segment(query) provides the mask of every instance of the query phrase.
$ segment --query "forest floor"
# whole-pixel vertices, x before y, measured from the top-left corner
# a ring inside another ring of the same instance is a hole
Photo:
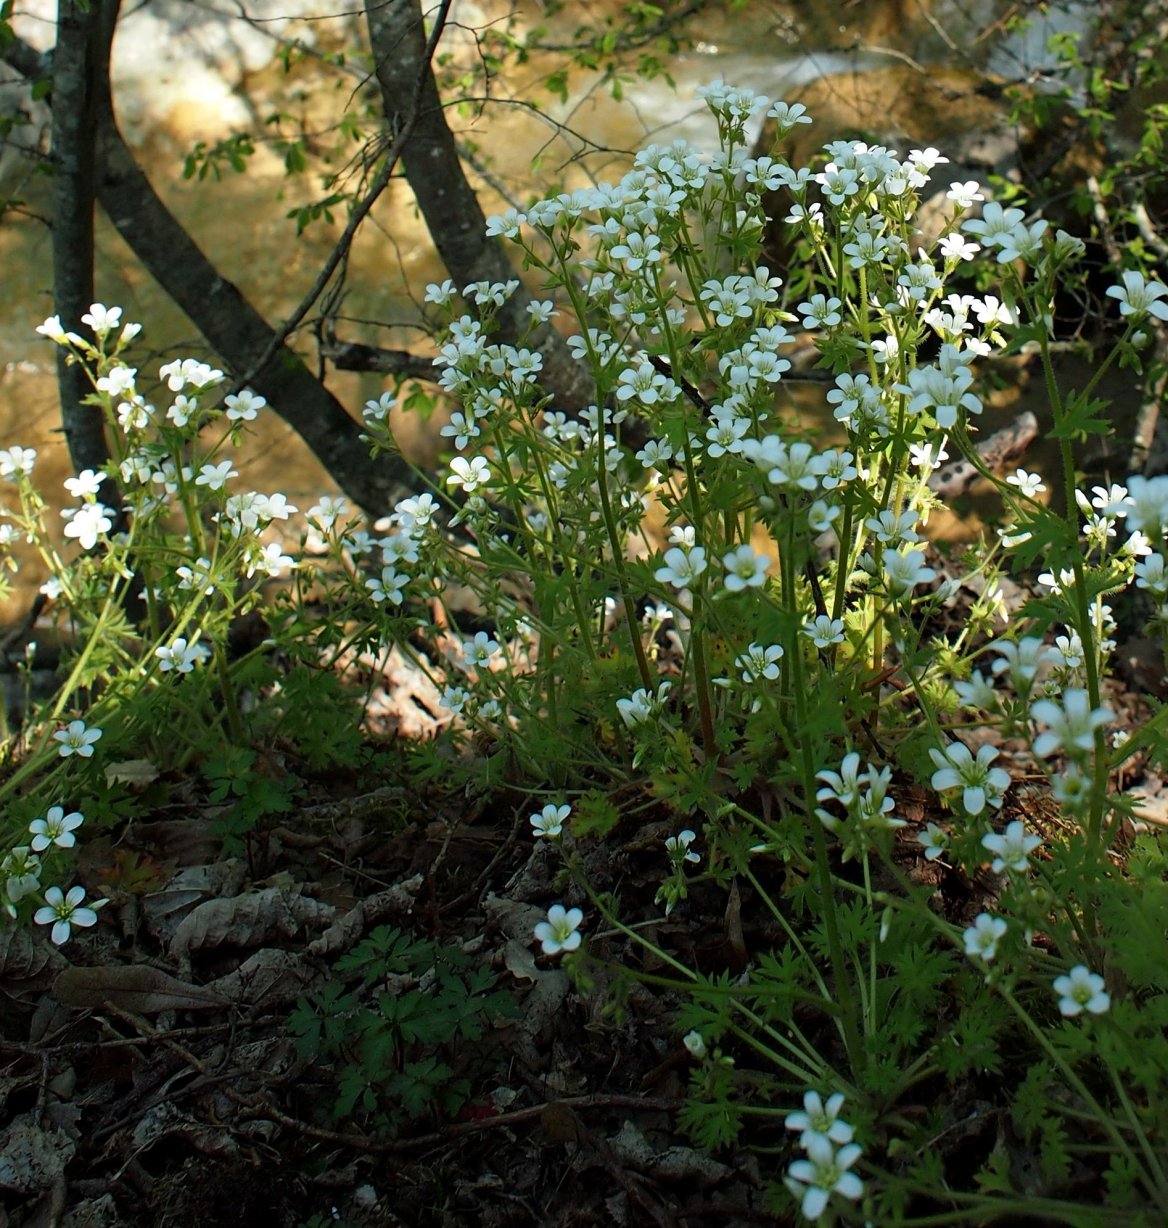
[[[189,781],[174,780],[150,814],[83,845],[78,880],[112,898],[98,925],[56,949],[40,930],[0,930],[0,1226],[184,1228],[188,1225],[516,1226],[657,1225],[670,1228],[793,1222],[769,1209],[765,1190],[784,1170],[783,1127],[751,1131],[750,1147],[703,1153],[678,1127],[693,1064],[676,1026],[679,992],[643,978],[670,972],[618,932],[604,933],[590,913],[591,986],[575,984],[557,961],[541,954],[532,932],[551,902],[587,904],[558,878],[563,853],[531,835],[532,794],[517,786],[480,793],[441,781],[416,790],[403,787],[392,744],[379,741],[370,772],[313,773],[270,746],[266,771],[300,773],[309,789],[294,811],[258,825],[240,856],[226,856],[216,825],[218,813]],[[619,893],[623,917],[689,967],[736,977],[783,940],[747,884],[698,883],[668,918],[654,901],[663,874],[662,840],[685,824],[638,785],[613,798],[624,817],[608,835],[575,846],[595,891]],[[915,837],[927,821],[949,822],[929,792],[901,784],[893,793],[908,826],[897,832],[896,860],[950,922],[966,924],[994,899],[994,875],[972,880],[925,857]],[[969,1081],[953,1097],[940,1147],[949,1181],[969,1179],[995,1147],[1015,1148],[1001,1093],[1021,1071]],[[373,696],[369,727],[417,733],[438,714],[424,683],[396,661]],[[1001,819],[1020,818],[1049,838],[1061,820],[1038,786],[1016,779]],[[1139,644],[1128,650],[1131,688],[1108,695],[1122,727],[1140,720]],[[1168,810],[1168,785],[1152,775],[1129,779],[1153,822]],[[784,866],[761,870],[766,885],[782,896]]]

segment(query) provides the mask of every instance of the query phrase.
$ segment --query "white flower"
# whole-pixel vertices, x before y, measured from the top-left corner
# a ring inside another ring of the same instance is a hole
[[[695,546],[687,550],[676,547],[669,549],[664,556],[664,566],[656,570],[654,574],[658,582],[666,583],[680,590],[688,588],[707,568],[706,554],[704,548]]]
[[[470,460],[462,457],[456,457],[451,462],[451,473],[447,479],[447,485],[458,486],[468,495],[472,494],[490,481],[491,471],[487,461],[482,457],[475,457]]]
[[[105,479],[105,475],[90,469],[85,469],[78,476],[65,479],[64,484],[66,490],[73,498],[83,498],[90,495],[96,495],[102,483]]]
[[[1025,873],[1028,868],[1028,855],[1041,845],[1041,837],[1027,834],[1022,820],[1013,820],[1005,829],[1003,833],[987,833],[980,842],[989,851],[996,855],[991,865],[992,872],[999,874],[1008,871],[1012,873]]]
[[[659,684],[655,697],[646,689],[635,690],[631,697],[618,699],[616,703],[619,715],[627,728],[634,728],[654,718],[662,709],[672,685],[669,680]]]
[[[1061,705],[1051,700],[1041,700],[1031,705],[1030,718],[1049,727],[1036,738],[1033,745],[1034,754],[1045,758],[1061,748],[1071,757],[1090,752],[1094,744],[1094,731],[1114,720],[1114,713],[1107,708],[1091,709],[1088,693],[1081,689],[1069,689],[1063,693]]]
[[[315,522],[322,532],[327,533],[331,531],[335,525],[338,518],[347,514],[349,509],[345,499],[328,496],[323,496],[318,503],[313,505],[307,512],[307,516]]]
[[[742,670],[742,680],[749,685],[761,679],[772,681],[779,676],[780,669],[778,663],[785,653],[781,645],[773,644],[763,648],[760,644],[751,642],[744,653],[737,656],[734,662],[735,668]]]
[[[58,314],[45,318],[42,324],[36,327],[35,332],[59,344],[67,342],[80,343],[83,339],[75,333],[65,332]]]
[[[965,930],[963,935],[965,952],[968,956],[979,957],[988,962],[995,957],[998,943],[1007,931],[1007,922],[1002,918],[993,916],[983,911],[976,917],[973,925]]]
[[[239,474],[233,467],[232,461],[228,459],[218,464],[207,463],[202,466],[195,480],[195,486],[205,486],[212,491],[217,491],[223,488],[227,480]]]
[[[917,834],[916,841],[924,848],[926,861],[934,861],[939,859],[947,847],[948,839],[946,833],[933,822],[929,822],[925,830]]]
[[[222,371],[213,368],[200,360],[189,359],[175,360],[160,367],[159,377],[166,380],[169,391],[180,392],[189,383],[198,389],[220,382],[224,377]]]
[[[695,832],[690,829],[684,829],[675,836],[666,837],[664,842],[671,861],[679,864],[683,862],[700,863],[701,857],[696,851],[691,851],[689,847],[696,838]]]
[[[943,258],[956,262],[971,262],[981,249],[979,245],[965,238],[959,232],[952,232],[941,239],[939,249]]]
[[[450,711],[452,715],[457,715],[462,712],[471,697],[469,692],[461,686],[447,685],[443,689],[439,702],[439,706]]]
[[[365,581],[365,587],[370,590],[371,599],[377,604],[387,601],[395,605],[401,605],[403,598],[403,591],[410,579],[408,575],[397,572],[393,565],[385,565],[382,570],[380,577],[371,578]]]
[[[766,113],[767,117],[776,119],[783,136],[797,124],[810,124],[814,121],[806,113],[806,107],[800,103],[790,104],[780,101],[773,104]]]
[[[835,297],[826,298],[823,294],[815,294],[806,302],[798,304],[797,309],[798,313],[804,316],[803,324],[806,329],[829,328],[841,324],[842,318],[840,312],[841,300]]]
[[[850,1125],[838,1118],[845,1099],[844,1094],[838,1092],[831,1095],[825,1105],[819,1092],[808,1090],[803,1097],[804,1110],[793,1112],[785,1117],[784,1124],[787,1129],[801,1131],[799,1145],[807,1150],[810,1139],[817,1136],[837,1145],[850,1143],[854,1135]]]
[[[730,592],[738,592],[748,587],[760,587],[765,583],[769,559],[764,555],[756,553],[749,544],[744,544],[723,556],[722,562],[728,574],[725,579],[725,589]]]
[[[488,237],[499,235],[513,239],[519,236],[520,227],[526,222],[526,215],[518,212],[513,208],[509,208],[501,215],[496,215],[487,219],[485,232]],[[427,287],[428,294],[432,287]]]
[[[917,585],[931,581],[935,578],[936,572],[925,565],[925,556],[922,550],[907,550],[905,551],[885,551],[883,555],[884,579],[888,593],[893,597],[902,598],[908,596]]]
[[[825,769],[816,772],[816,779],[824,782],[825,787],[817,791],[816,800],[820,802],[835,801],[848,809],[858,801],[861,783],[868,783],[870,769],[866,768],[862,775],[859,771],[860,757],[857,752],[850,752],[845,757],[841,764],[839,773]]]
[[[472,640],[465,641],[462,646],[462,665],[467,668],[484,668],[489,667],[491,660],[502,651],[499,643],[483,631],[478,631]]]
[[[559,316],[559,312],[555,310],[554,300],[545,300],[543,301],[533,301],[527,304],[525,310],[531,317],[534,323],[541,324],[548,322],[551,318]]]
[[[582,940],[579,928],[583,920],[583,911],[577,908],[565,909],[562,904],[552,904],[548,911],[546,921],[538,923],[534,928],[534,935],[541,943],[543,952],[548,955],[574,951],[580,946]]]
[[[700,1032],[696,1030],[690,1030],[683,1038],[682,1044],[694,1058],[701,1060],[707,1055],[707,1046]]]
[[[175,573],[179,580],[179,589],[186,591],[201,590],[203,595],[209,595],[214,592],[214,584],[212,576],[210,559],[201,556],[190,565],[184,565],[177,568]]]
[[[785,1181],[788,1189],[801,1200],[801,1211],[808,1220],[818,1220],[823,1213],[832,1194],[837,1193],[848,1200],[856,1201],[863,1196],[863,1183],[857,1175],[848,1171],[862,1153],[861,1147],[853,1143],[836,1150],[829,1140],[820,1135],[812,1135],[806,1147],[807,1158],[795,1161],[790,1165]]]
[[[21,476],[30,476],[33,471],[35,461],[37,454],[36,450],[15,445],[5,449],[0,449],[0,478],[12,480]]]
[[[1006,478],[1007,484],[1017,487],[1022,494],[1029,498],[1034,498],[1039,493],[1045,491],[1046,487],[1040,474],[1030,473],[1020,468]]]
[[[1147,282],[1140,273],[1130,270],[1122,274],[1123,285],[1113,285],[1105,291],[1106,295],[1119,300],[1121,315],[1138,319],[1149,313],[1161,321],[1168,321],[1168,303],[1158,301],[1168,294],[1168,288],[1158,282]]]
[[[533,829],[533,834],[536,838],[543,837],[553,838],[562,834],[564,821],[568,818],[571,812],[571,807],[565,804],[557,806],[553,803],[548,803],[539,813],[531,815],[529,821]]]
[[[34,913],[34,920],[37,924],[52,925],[51,940],[55,945],[61,945],[69,939],[72,926],[91,927],[98,921],[95,909],[109,901],[104,899],[94,902],[93,907],[82,907],[86,892],[81,885],[72,886],[66,896],[58,886],[49,887],[44,896],[45,904]]]
[[[44,818],[34,819],[29,826],[29,830],[33,837],[30,843],[33,852],[40,852],[52,845],[62,848],[71,848],[77,843],[73,832],[84,823],[84,816],[76,811],[66,814],[62,806],[54,806],[49,808]]]
[[[12,918],[16,917],[15,904],[25,897],[40,890],[41,859],[26,846],[13,847],[0,862],[0,878],[4,883],[4,897],[3,910]]]
[[[1060,996],[1059,1007],[1061,1015],[1068,1017],[1078,1015],[1084,1010],[1094,1014],[1104,1014],[1110,1007],[1110,997],[1104,988],[1105,983],[1103,977],[1090,971],[1085,965],[1075,965],[1068,974],[1056,978],[1053,983],[1054,991]]]
[[[98,502],[83,505],[80,509],[66,509],[61,512],[63,516],[67,515],[69,520],[64,529],[65,536],[77,539],[80,546],[87,550],[95,548],[99,536],[106,534],[113,526],[113,510]]]
[[[136,370],[122,365],[113,368],[106,374],[100,377],[96,382],[97,389],[113,397],[129,396],[136,400],[133,396]]]
[[[276,492],[270,495],[255,492],[252,497],[254,501],[253,507],[258,517],[264,520],[285,520],[298,511],[297,506],[289,504],[284,493]]]
[[[103,731],[96,727],[88,728],[83,720],[75,719],[64,729],[55,732],[52,737],[60,743],[59,752],[60,757],[66,758],[75,753],[84,758],[93,757],[93,744],[101,738]]]
[[[1044,665],[1053,663],[1052,649],[1037,637],[1029,636],[1021,639],[1016,643],[1005,641],[995,645],[1000,658],[992,664],[991,671],[995,676],[1007,673],[1017,693],[1021,696],[1028,694],[1034,680]]]
[[[1008,241],[1015,227],[1025,219],[1022,209],[1013,208],[1003,209],[999,202],[991,201],[984,204],[981,219],[968,219],[962,225],[962,229],[967,233],[978,235],[986,245],[1001,246]]]
[[[1145,531],[1153,540],[1159,539],[1168,526],[1168,474],[1149,478],[1137,475],[1128,479],[1128,504],[1124,511],[1129,529]],[[5,476],[3,466],[3,453],[0,453],[0,476]]]
[[[990,745],[980,746],[975,760],[965,743],[955,742],[940,751],[930,748],[929,754],[937,770],[931,779],[932,787],[940,792],[952,789],[962,788],[962,805],[968,815],[977,817],[988,805],[995,808],[1001,807],[1003,794],[1010,784],[1009,774],[1002,769],[989,767],[1000,752]]]
[[[974,202],[984,201],[984,196],[981,192],[979,184],[975,181],[952,182],[950,188],[945,197],[954,202],[959,209],[971,208]]]
[[[456,292],[456,287],[453,281],[447,279],[442,284],[430,283],[425,287],[424,301],[445,307],[449,306]]]
[[[673,455],[672,445],[667,441],[659,441],[650,439],[641,450],[636,453],[636,459],[647,469],[667,466]]]
[[[1145,589],[1159,597],[1168,596],[1168,574],[1164,557],[1158,553],[1151,553],[1142,561],[1136,564],[1134,570],[1136,587]]]
[[[225,400],[226,416],[230,421],[250,421],[255,419],[259,410],[267,405],[266,398],[248,389],[244,389],[238,394],[228,395]]]
[[[89,311],[81,316],[81,322],[90,326],[99,337],[103,337],[119,325],[123,310],[118,306],[107,308],[99,303],[95,303],[90,306]]]
[[[176,637],[169,646],[163,645],[156,648],[155,655],[160,661],[159,669],[163,672],[174,671],[183,674],[191,673],[195,666],[205,660],[210,654],[209,649],[203,645],[189,642],[183,637]]]
[[[396,398],[388,392],[383,392],[377,400],[368,400],[363,407],[362,414],[366,421],[384,422],[392,409],[396,406]]]
[[[817,649],[824,649],[832,645],[842,643],[844,639],[845,624],[842,619],[833,619],[827,614],[819,615],[811,622],[803,625],[802,632],[811,639]]]
[[[997,694],[992,684],[981,671],[975,671],[968,682],[959,681],[954,683],[954,688],[964,707],[991,712],[997,703]]]

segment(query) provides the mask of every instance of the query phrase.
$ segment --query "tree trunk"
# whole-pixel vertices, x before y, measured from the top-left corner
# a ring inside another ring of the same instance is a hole
[[[108,91],[109,53],[120,0],[59,0],[56,50],[53,57],[51,157],[54,175],[54,209],[52,233],[53,288],[54,308],[66,330],[92,336],[80,319],[94,300],[94,234],[96,123],[103,83]],[[67,360],[67,350],[57,349],[58,384],[64,433],[74,471],[100,468],[110,459],[102,413],[82,400],[94,391],[84,366]]]
[[[463,171],[452,134],[445,119],[433,72],[425,60],[426,39],[419,0],[365,0],[365,10],[384,112],[393,136],[407,119],[402,109],[409,103],[421,74],[422,86],[418,112],[401,156],[404,170],[441,259],[460,288],[473,281],[505,282],[517,275],[498,240],[485,236],[486,220],[478,200]],[[544,356],[540,385],[555,398],[556,409],[575,413],[589,404],[595,393],[588,371],[572,357],[563,338],[549,325],[543,325],[529,343]],[[501,311],[495,333],[498,340],[516,345],[529,320],[525,308],[533,300],[522,285]]]

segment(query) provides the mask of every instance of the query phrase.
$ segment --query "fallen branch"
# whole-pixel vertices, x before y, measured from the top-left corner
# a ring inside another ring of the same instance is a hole
[[[1010,424],[977,444],[977,452],[985,468],[992,471],[1000,470],[1023,453],[1038,434],[1038,423],[1034,414],[1027,410]],[[942,500],[949,500],[964,494],[981,476],[978,467],[968,461],[960,460],[943,466],[933,474],[928,483],[929,489]]]

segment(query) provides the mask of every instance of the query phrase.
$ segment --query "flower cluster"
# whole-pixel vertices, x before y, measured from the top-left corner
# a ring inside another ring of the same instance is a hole
[[[792,1162],[784,1179],[787,1187],[798,1201],[803,1215],[810,1221],[819,1221],[834,1194],[853,1202],[860,1199],[864,1192],[863,1182],[851,1169],[862,1154],[862,1148],[853,1142],[853,1130],[839,1115],[845,1100],[843,1093],[833,1093],[825,1103],[819,1092],[809,1091],[804,1094],[803,1110],[787,1114],[784,1123],[787,1129],[799,1132],[799,1144],[806,1157]]]

